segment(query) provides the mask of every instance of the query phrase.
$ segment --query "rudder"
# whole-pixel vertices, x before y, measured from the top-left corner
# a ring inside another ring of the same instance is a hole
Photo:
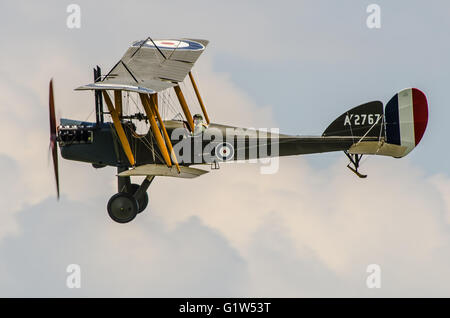
[[[387,104],[385,109],[386,131],[386,142],[393,145],[404,147],[404,151],[400,157],[406,156],[410,152],[418,145],[422,138],[426,129],[428,120],[428,105],[426,97],[424,93],[418,89],[414,88],[409,88],[401,91],[392,98]]]

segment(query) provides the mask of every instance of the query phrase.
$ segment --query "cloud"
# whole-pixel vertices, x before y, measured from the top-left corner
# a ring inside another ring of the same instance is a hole
[[[445,213],[444,217],[448,225],[449,224],[450,226],[450,181],[445,174],[437,174],[430,179],[431,183],[435,186],[437,190],[441,195],[443,199],[446,209],[447,212]]]
[[[92,111],[92,99],[86,100],[87,95],[79,94],[75,97],[72,88],[84,80],[77,64],[72,61],[70,52],[61,47],[56,48],[49,45],[34,56],[34,62],[31,66],[21,63],[24,57],[19,54],[10,58],[10,63],[3,64],[0,70],[1,77],[0,82],[0,124],[1,128],[0,141],[2,145],[0,156],[10,162],[4,166],[8,168],[8,174],[14,174],[8,180],[8,189],[14,189],[9,196],[2,196],[2,203],[5,220],[4,224],[13,224],[13,214],[20,209],[40,202],[46,198],[55,195],[54,180],[49,152],[48,90],[48,84],[51,77],[55,76],[55,95],[57,114],[60,118],[62,112],[69,117],[86,119],[87,114]],[[68,191],[70,197],[80,198],[80,192],[83,198],[87,198],[96,192],[86,186],[87,181],[79,172],[81,165],[68,162],[61,162],[62,180],[70,180]],[[105,179],[98,178],[91,181],[96,183],[95,189],[100,189],[105,186]],[[0,232],[0,238],[10,232],[6,229]],[[25,82],[20,74],[28,74]],[[103,171],[93,173],[98,176],[102,175]],[[65,170],[66,166],[73,167]],[[48,65],[50,59],[52,64]]]
[[[85,203],[63,199],[60,204],[47,200],[39,204],[23,210],[17,215],[21,230],[20,234],[2,241],[0,245],[0,296],[38,297],[119,296],[123,297],[162,296],[221,296],[235,293],[245,281],[246,271],[246,264],[240,256],[227,242],[221,234],[203,225],[199,218],[193,217],[184,221],[173,230],[169,230],[160,218],[155,217],[124,227],[108,220],[101,199]],[[74,290],[66,288],[67,266],[74,263],[81,266],[81,290]]]
[[[450,242],[448,223],[444,222],[448,208],[434,177],[428,178],[407,160],[376,158],[366,162],[365,169],[370,173],[368,179],[360,180],[345,169],[343,160],[322,171],[314,170],[303,158],[283,158],[279,174],[270,176],[260,175],[256,164],[222,165],[221,169],[196,180],[156,179],[149,191],[151,206],[130,224],[120,225],[109,220],[105,210],[108,193],[85,200],[68,200],[66,196],[59,204],[50,199],[22,210],[16,216],[19,232],[0,241],[0,269],[1,293],[5,296],[192,296],[288,296],[447,296],[450,259],[446,253]],[[376,291],[365,288],[366,266],[374,262],[382,267],[382,289]],[[66,267],[73,262],[82,266],[82,289],[70,290],[65,287]],[[449,178],[438,177],[448,183]]]
[[[22,179],[21,173],[19,168],[15,161],[11,158],[4,155],[0,155],[0,163],[2,167],[9,167],[2,172],[3,180],[9,180],[1,183],[0,188],[1,195],[0,203],[2,207],[3,220],[0,225],[0,242],[3,235],[14,233],[18,232],[18,227],[15,218],[8,212],[11,211],[18,210],[21,206],[21,201],[12,199],[13,198],[17,198],[17,194],[20,190],[20,185],[18,182],[14,182],[14,180]]]
[[[209,226],[220,231],[254,268],[265,265],[252,263],[255,250],[266,252],[262,258],[281,266],[273,271],[279,275],[287,269],[278,261],[284,258],[271,256],[269,250],[300,261],[314,260],[313,264],[320,264],[325,275],[332,277],[328,285],[318,278],[314,284],[301,285],[299,279],[297,288],[280,290],[280,294],[272,294],[269,290],[266,296],[285,295],[289,296],[308,295],[308,287],[312,290],[319,285],[322,295],[369,295],[365,287],[365,268],[372,263],[380,264],[386,271],[386,276],[395,281],[386,284],[380,295],[423,295],[435,293],[441,295],[449,292],[442,283],[442,277],[447,277],[450,258],[441,256],[439,252],[449,244],[448,224],[444,222],[444,215],[449,212],[441,189],[435,186],[435,178],[426,178],[418,168],[409,163],[408,159],[374,158],[366,162],[365,168],[369,173],[368,179],[360,180],[348,171],[343,160],[322,171],[311,168],[303,158],[285,158],[281,160],[279,173],[271,176],[259,175],[256,165],[224,165],[219,171],[190,182],[189,187],[182,181],[157,180],[150,191],[151,197],[159,199],[153,200],[152,209],[174,225],[195,213]],[[170,210],[165,203],[173,191],[177,192],[177,200],[170,200]],[[309,273],[317,271],[318,266],[310,266],[306,269]],[[270,244],[263,250],[260,240]],[[197,208],[185,208],[189,202]],[[291,277],[282,275],[286,281]],[[442,177],[447,184],[449,178]],[[336,291],[336,284],[342,288]]]

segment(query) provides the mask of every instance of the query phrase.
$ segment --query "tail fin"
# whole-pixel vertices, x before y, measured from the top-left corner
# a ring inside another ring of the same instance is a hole
[[[383,104],[379,101],[373,101],[353,108],[343,114],[330,124],[321,136],[327,137],[330,136],[353,137],[357,138],[358,140],[362,137],[380,137],[382,133]]]

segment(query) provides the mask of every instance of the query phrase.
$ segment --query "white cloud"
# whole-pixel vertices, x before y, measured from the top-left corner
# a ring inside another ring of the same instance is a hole
[[[168,180],[158,180],[150,191],[153,202],[152,206],[156,214],[174,226],[192,215],[199,215],[207,225],[220,231],[254,268],[259,267],[250,261],[257,238],[268,241],[261,233],[264,228],[275,241],[282,232],[282,240],[272,242],[269,250],[283,251],[285,256],[291,253],[303,261],[313,255],[315,260],[320,263],[327,275],[335,274],[343,283],[341,295],[352,295],[353,289],[364,285],[365,268],[369,264],[378,262],[394,280],[396,275],[405,279],[384,285],[389,287],[380,292],[385,295],[421,295],[424,291],[423,286],[436,284],[436,290],[426,288],[426,292],[450,292],[444,286],[440,287],[442,276],[430,283],[430,274],[437,271],[445,278],[448,274],[449,257],[435,257],[439,250],[450,243],[448,224],[443,223],[443,214],[448,212],[441,190],[435,186],[433,179],[428,179],[406,159],[374,158],[367,162],[365,169],[370,174],[367,180],[359,180],[345,168],[344,159],[324,171],[317,171],[308,166],[303,159],[289,158],[281,161],[279,174],[271,176],[260,175],[256,166],[237,165],[233,166],[225,165],[220,171],[190,182],[188,187],[186,181],[172,182]],[[307,294],[304,285],[281,294],[290,296]],[[327,287],[320,291],[329,296]],[[170,199],[176,192],[177,200]],[[447,183],[449,178],[442,177]],[[314,270],[313,266],[305,270]],[[282,267],[276,270],[283,272]]]
[[[444,216],[444,217],[446,221],[450,226],[450,180],[443,174],[438,174],[431,178],[431,182],[436,188],[440,193],[443,199],[446,208],[446,212]]]
[[[103,296],[159,296],[221,296],[235,293],[244,282],[246,275],[246,264],[235,250],[231,248],[221,234],[203,225],[199,219],[194,217],[186,220],[173,230],[169,230],[159,217],[155,217],[123,227],[106,219],[102,197],[87,203],[69,201],[63,198],[60,204],[47,200],[23,211],[17,216],[23,233],[3,240],[0,244],[0,296],[52,297]],[[77,264],[81,266],[81,290],[73,290],[66,287],[66,269],[69,264]]]
[[[314,170],[301,158],[284,158],[281,163],[280,173],[270,176],[260,175],[257,165],[223,165],[220,170],[195,180],[156,179],[150,190],[150,207],[131,224],[119,225],[108,219],[105,208],[108,191],[87,200],[68,201],[65,197],[59,205],[51,199],[21,211],[16,218],[21,232],[0,242],[0,250],[3,269],[0,273],[2,295],[125,296],[396,296],[447,296],[450,259],[444,252],[450,244],[450,234],[442,216],[448,209],[434,179],[427,178],[406,160],[375,158],[364,167],[369,174],[368,180],[360,180],[345,169],[343,160],[323,171]],[[65,285],[65,266],[72,263],[81,264],[84,280],[80,291],[66,290]],[[383,287],[378,292],[365,288],[366,266],[373,263],[381,264]]]

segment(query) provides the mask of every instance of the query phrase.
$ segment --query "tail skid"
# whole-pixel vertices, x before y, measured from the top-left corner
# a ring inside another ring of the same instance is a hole
[[[343,152],[347,155],[348,159],[349,157],[350,162],[347,166],[347,168],[348,168],[360,178],[366,178],[367,176],[368,175],[362,174],[358,171],[360,160],[361,160],[363,155],[355,154],[350,154],[346,151]],[[353,167],[351,166],[352,164],[353,166]]]

